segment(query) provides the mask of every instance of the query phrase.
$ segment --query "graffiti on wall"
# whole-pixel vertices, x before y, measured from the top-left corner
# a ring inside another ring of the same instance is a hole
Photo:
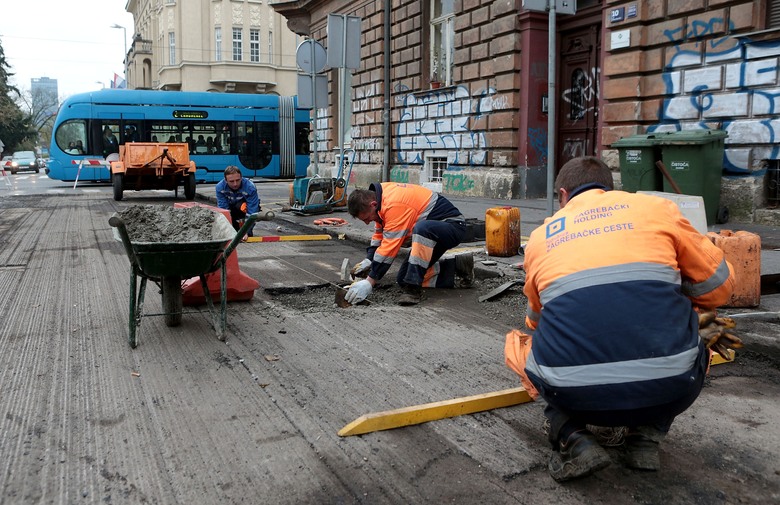
[[[727,36],[691,44],[689,41],[714,34],[731,32],[733,25],[721,17],[713,17],[708,20],[699,20],[679,29],[664,32],[665,36],[675,44],[676,52],[670,61],[663,76],[668,97],[664,100],[660,114],[660,123],[648,129],[657,132],[707,128],[717,122],[727,134],[724,168],[731,173],[748,173],[753,171],[763,159],[780,159],[780,120],[773,118],[780,110],[780,90],[778,86],[780,42],[770,41],[754,42],[746,38]]]
[[[487,88],[471,96],[464,85],[440,89],[434,89],[424,93],[406,93],[401,100],[401,110],[396,132],[396,149],[398,162],[405,165],[423,164],[426,152],[446,155],[450,171],[458,169],[451,166],[485,165],[487,157],[487,143],[484,125],[484,115],[508,107],[508,97],[499,96],[493,88]]]
[[[536,155],[541,165],[547,165],[548,141],[548,133],[547,129],[529,127],[527,133],[528,149]]]

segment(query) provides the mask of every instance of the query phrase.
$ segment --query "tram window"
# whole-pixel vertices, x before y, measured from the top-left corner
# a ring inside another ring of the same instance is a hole
[[[88,146],[87,135],[86,121],[82,120],[70,120],[62,124],[56,131],[55,138],[57,145],[61,150],[68,154],[84,154]],[[81,150],[77,147],[81,144]]]

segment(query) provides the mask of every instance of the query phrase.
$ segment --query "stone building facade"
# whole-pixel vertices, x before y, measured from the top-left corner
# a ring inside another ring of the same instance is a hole
[[[302,39],[288,29],[284,19],[263,0],[128,0],[126,10],[134,16],[134,36],[126,61],[127,88],[144,89],[254,93],[271,93],[286,96],[297,94],[295,50]]]
[[[503,198],[545,196],[549,150],[547,113],[554,108],[556,124],[553,158],[556,171],[566,160],[579,155],[597,155],[609,163],[620,181],[619,152],[611,145],[622,137],[652,132],[709,128],[726,131],[721,200],[730,206],[732,217],[747,221],[772,219],[758,216],[767,203],[766,160],[780,159],[777,140],[780,133],[778,57],[780,49],[780,1],[776,0],[576,0],[577,14],[556,16],[556,83],[548,83],[548,13],[524,10],[522,0],[300,0],[272,2],[272,7],[283,15],[292,31],[328,46],[327,17],[331,12],[361,17],[361,66],[351,74],[344,94],[338,90],[337,70],[330,71],[330,105],[317,111],[319,163],[334,163],[340,106],[346,105],[347,139],[357,156],[351,183],[358,186],[380,179],[422,183],[449,194]]]

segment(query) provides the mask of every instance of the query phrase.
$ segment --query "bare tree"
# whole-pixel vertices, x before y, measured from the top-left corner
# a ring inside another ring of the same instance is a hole
[[[55,120],[59,105],[59,100],[56,94],[48,92],[39,88],[38,90],[25,90],[19,93],[17,102],[22,110],[28,113],[30,118],[30,125],[35,132],[35,140],[39,145],[48,146],[51,141],[52,128]]]

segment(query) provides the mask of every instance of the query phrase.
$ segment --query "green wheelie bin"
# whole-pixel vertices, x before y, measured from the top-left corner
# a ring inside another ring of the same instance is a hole
[[[699,196],[703,198],[708,225],[728,222],[728,208],[720,206],[720,195],[726,133],[721,130],[704,129],[679,131],[660,134],[656,134],[655,143],[660,146],[662,162],[682,194]],[[663,180],[664,192],[674,192],[674,188],[669,181]]]
[[[640,134],[622,138],[612,144],[612,148],[618,148],[622,189],[627,192],[646,191],[662,191],[663,187],[662,176],[655,163],[660,160],[660,151],[655,141],[656,134]]]

